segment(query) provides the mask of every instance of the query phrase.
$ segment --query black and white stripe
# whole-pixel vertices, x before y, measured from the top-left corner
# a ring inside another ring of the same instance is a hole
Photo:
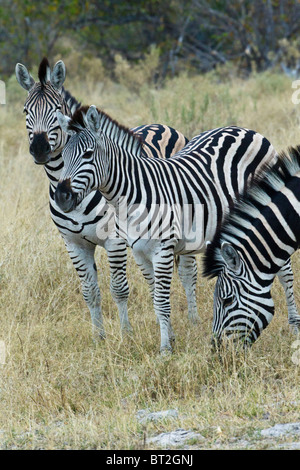
[[[204,250],[207,242],[211,241],[226,212],[234,203],[236,197],[244,191],[256,172],[266,163],[274,160],[278,156],[268,140],[256,132],[232,126],[208,131],[195,137],[173,157],[167,160],[146,158],[143,145],[133,133],[113,120],[106,114],[93,106],[80,108],[71,119],[58,112],[58,117],[63,130],[71,136],[63,151],[64,167],[55,195],[56,203],[67,213],[71,213],[93,189],[98,188],[115,210],[116,218],[116,230],[114,236],[123,238],[133,250],[134,256],[150,286],[156,314],[160,322],[162,351],[171,349],[170,338],[173,334],[170,328],[170,289],[175,255],[192,255]]]
[[[274,305],[270,291],[274,277],[299,246],[300,240],[300,148],[290,149],[288,154],[281,156],[277,165],[265,169],[251,188],[226,219],[206,252],[204,263],[204,275],[211,277],[218,276],[214,296],[214,310],[213,333],[216,340],[220,341],[223,335],[230,336],[241,339],[248,345],[254,342],[271,321],[274,314]],[[300,317],[295,310],[288,320],[297,332],[300,328]]]
[[[71,259],[81,281],[83,296],[90,311],[94,332],[102,337],[105,336],[101,311],[101,297],[97,277],[97,271],[94,257],[96,246],[104,247],[107,252],[110,270],[110,287],[112,295],[118,307],[122,330],[131,330],[127,309],[129,290],[126,276],[127,248],[123,239],[110,239],[111,221],[114,227],[113,213],[99,191],[94,191],[83,200],[79,208],[67,215],[58,207],[54,199],[55,190],[63,168],[62,149],[70,136],[62,132],[57,120],[56,110],[60,110],[70,116],[80,105],[62,86],[65,79],[65,67],[61,60],[51,70],[47,59],[43,59],[39,68],[39,82],[36,83],[24,65],[17,64],[16,73],[19,83],[29,92],[24,107],[26,114],[26,125],[29,138],[30,150],[36,163],[43,164],[50,183],[49,192],[50,211],[52,219],[62,236]],[[149,157],[169,157],[185,145],[188,141],[181,133],[167,126],[154,124],[147,126],[141,126],[133,130],[145,143],[145,151]],[[187,294],[188,306],[188,315],[191,321],[197,321],[198,317],[195,294],[197,271],[196,258],[186,256],[179,259],[179,274]]]

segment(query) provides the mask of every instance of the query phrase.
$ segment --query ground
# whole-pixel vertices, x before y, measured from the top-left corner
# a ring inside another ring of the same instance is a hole
[[[176,271],[172,286],[172,321],[176,336],[176,346],[172,356],[162,358],[159,354],[159,334],[148,289],[129,251],[128,278],[130,287],[129,314],[134,331],[131,337],[121,337],[116,306],[113,302],[109,290],[109,273],[105,251],[98,249],[97,262],[107,339],[98,343],[93,342],[89,315],[81,294],[78,279],[59,234],[51,221],[48,206],[48,185],[43,168],[34,165],[28,149],[25,121],[22,111],[26,93],[11,81],[7,93],[7,104],[0,109],[1,138],[0,143],[0,282],[1,340],[5,347],[5,359],[0,367],[0,449],[140,449],[153,447],[149,438],[178,429],[189,430],[205,438],[182,444],[194,448],[272,448],[290,442],[299,442],[299,434],[264,438],[259,431],[279,424],[299,422],[300,401],[299,372],[296,337],[289,330],[284,292],[276,279],[272,292],[276,307],[275,318],[246,356],[239,356],[230,352],[222,357],[212,353],[210,344],[214,282],[201,278],[201,256],[198,257],[199,275],[197,287],[197,301],[201,323],[195,326],[188,323],[185,296]],[[220,76],[192,77],[184,75],[167,82],[162,89],[143,88],[136,94],[112,83],[66,83],[66,87],[83,103],[97,105],[123,124],[131,127],[146,123],[160,122],[175,127],[190,138],[203,130],[230,124],[252,128],[264,134],[279,151],[299,142],[299,108],[292,103],[291,81],[282,75],[262,74],[245,81],[236,78],[221,84]],[[141,422],[137,418],[139,410],[155,411],[177,410],[177,415],[171,419]],[[299,253],[292,257],[295,278],[295,294],[299,309]]]

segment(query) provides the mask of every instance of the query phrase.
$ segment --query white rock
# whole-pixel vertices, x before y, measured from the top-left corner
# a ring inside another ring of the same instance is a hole
[[[178,429],[171,432],[166,433],[162,433],[154,437],[148,439],[146,443],[156,444],[162,447],[179,446],[184,444],[190,440],[198,440],[196,441],[204,440],[203,436],[190,430]]]
[[[292,435],[299,434],[300,434],[300,422],[295,422],[297,423],[276,424],[275,426],[265,429],[261,430],[261,435],[264,437],[280,437],[285,435],[294,434]]]
[[[178,418],[178,411],[174,409],[170,409],[172,410],[167,410],[155,412],[150,412],[146,410],[139,410],[136,415],[138,421],[143,424],[147,422],[153,421],[156,422],[163,419],[170,418]]]
[[[277,446],[275,446],[275,448],[287,450],[300,450],[300,442],[293,442],[289,443],[280,444]]]

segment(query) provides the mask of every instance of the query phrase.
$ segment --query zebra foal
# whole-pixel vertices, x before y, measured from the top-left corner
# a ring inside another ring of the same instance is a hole
[[[217,277],[214,298],[213,336],[218,344],[224,336],[240,340],[247,346],[251,345],[269,324],[274,315],[274,304],[271,294],[271,286],[277,272],[299,247],[300,243],[300,145],[282,155],[277,165],[262,172],[255,183],[225,220],[207,250],[204,260],[204,276]],[[300,326],[300,316],[295,311],[290,323],[298,333]]]
[[[81,105],[63,86],[66,75],[65,64],[59,60],[51,70],[48,60],[44,58],[40,63],[38,72],[39,82],[35,81],[23,64],[16,64],[16,76],[19,83],[28,93],[24,106],[29,143],[29,150],[35,163],[43,166],[49,181],[49,202],[51,218],[57,227],[64,241],[67,250],[80,279],[84,299],[89,309],[92,321],[93,331],[96,336],[105,337],[102,315],[100,290],[98,284],[95,251],[96,246],[102,246],[107,252],[111,278],[110,287],[112,296],[118,307],[121,327],[123,331],[132,330],[129,320],[127,306],[129,291],[126,275],[127,248],[123,239],[111,239],[109,230],[113,230],[113,212],[99,191],[94,191],[87,196],[70,216],[66,216],[55,202],[54,195],[63,167],[62,150],[70,137],[62,131],[57,120],[57,109],[70,116]],[[169,157],[180,149],[187,143],[187,139],[181,133],[170,127],[156,124],[137,127],[133,130],[145,142],[144,146],[148,157]],[[195,296],[197,272],[195,257],[187,256],[179,259],[179,274],[187,295],[189,319],[194,322],[198,320],[198,316]]]
[[[248,183],[263,164],[274,160],[277,154],[267,139],[255,132],[235,127],[229,127],[211,130],[195,137],[176,155],[167,160],[146,158],[141,141],[131,131],[120,125],[103,112],[93,106],[79,108],[71,119],[58,111],[58,119],[63,130],[71,136],[63,151],[64,166],[55,194],[56,203],[66,213],[72,213],[91,190],[98,188],[109,203],[114,206],[116,214],[116,236],[123,238],[132,249],[136,261],[149,283],[161,334],[161,351],[171,350],[172,331],[170,325],[170,289],[175,255],[193,255],[204,250],[207,242],[212,239],[228,208],[233,205],[236,196],[242,194]],[[296,308],[292,297],[291,307]],[[290,273],[290,267],[287,263],[286,270]],[[292,293],[291,282],[289,288]]]

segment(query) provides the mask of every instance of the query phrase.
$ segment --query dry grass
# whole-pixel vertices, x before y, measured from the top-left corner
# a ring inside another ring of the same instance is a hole
[[[6,343],[6,361],[0,368],[0,447],[26,449],[131,449],[144,448],[145,437],[181,427],[201,433],[205,438],[204,448],[229,447],[231,439],[246,435],[249,440],[254,431],[281,422],[298,421],[300,408],[299,369],[291,360],[294,336],[289,332],[284,294],[276,280],[274,292],[277,313],[272,323],[245,358],[229,353],[221,360],[210,352],[210,339],[214,280],[209,282],[199,277],[197,295],[201,324],[196,329],[188,324],[184,292],[175,273],[172,289],[173,325],[178,337],[173,357],[159,357],[159,335],[147,287],[129,254],[128,273],[130,288],[129,314],[134,330],[133,338],[121,338],[117,310],[110,296],[107,259],[104,250],[98,250],[97,257],[107,340],[98,344],[92,342],[89,314],[81,296],[78,279],[65,250],[63,242],[51,220],[48,208],[48,184],[42,168],[35,166],[29,155],[22,108],[23,103],[16,94],[9,95],[7,107],[1,107],[0,176],[1,185],[0,200],[0,279],[1,339]],[[134,95],[123,86],[107,83],[103,84],[67,83],[67,87],[84,103],[98,105],[124,124],[131,126],[153,122],[161,122],[174,126],[190,137],[205,129],[230,124],[237,124],[260,131],[280,149],[299,142],[299,109],[291,103],[291,83],[285,77],[265,74],[246,80],[220,84],[215,76],[188,78],[184,75],[170,82],[161,90],[144,88]],[[152,411],[177,408],[180,416],[175,420],[143,425],[136,420],[136,411],[146,408]],[[299,304],[299,257],[297,253],[293,258],[296,296]]]

